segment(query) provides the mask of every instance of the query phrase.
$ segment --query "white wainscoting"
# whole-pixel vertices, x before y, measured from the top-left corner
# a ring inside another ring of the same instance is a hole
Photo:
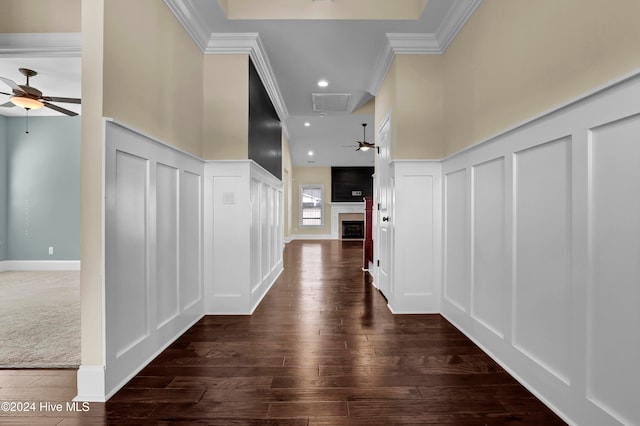
[[[444,269],[442,313],[572,425],[639,425],[640,341],[640,165],[640,74],[620,81],[442,161],[444,181],[443,236]]]
[[[283,239],[283,216],[282,183],[254,162],[250,161],[210,161],[205,166],[205,273],[206,305],[208,314],[251,314],[282,271]]]
[[[202,274],[202,206],[203,165],[202,161],[153,140],[114,122],[107,122],[105,135],[105,394],[107,399],[160,352],[204,315],[204,296]]]
[[[439,161],[396,161],[392,162],[391,172],[394,184],[394,204],[391,212],[390,223],[393,228],[392,256],[391,295],[389,299],[389,308],[395,313],[436,313],[440,311],[441,287],[441,196],[441,166]]]

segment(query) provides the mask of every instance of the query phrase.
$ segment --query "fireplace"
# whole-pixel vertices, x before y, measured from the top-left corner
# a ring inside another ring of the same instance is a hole
[[[349,221],[349,220],[353,221],[360,220],[364,221],[364,202],[331,202],[331,239],[342,239],[342,222],[346,220]]]
[[[364,239],[364,220],[343,220],[341,223],[342,230],[341,237],[343,239],[351,239],[360,240]]]

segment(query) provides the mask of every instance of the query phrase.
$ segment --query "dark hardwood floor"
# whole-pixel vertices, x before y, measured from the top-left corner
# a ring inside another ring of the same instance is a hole
[[[284,271],[252,316],[206,316],[182,336],[105,404],[90,403],[86,412],[56,412],[37,410],[10,417],[0,411],[0,424],[60,425],[119,424],[294,425],[534,425],[564,424],[561,420],[440,315],[392,315],[387,309],[385,300],[371,284],[369,274],[361,270],[361,243],[333,241],[295,241],[286,246]],[[30,371],[0,370],[0,401],[45,401],[67,403],[75,394],[75,372],[67,370]]]

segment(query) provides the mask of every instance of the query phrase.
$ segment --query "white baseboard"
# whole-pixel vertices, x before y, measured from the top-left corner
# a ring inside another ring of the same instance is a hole
[[[72,271],[79,271],[81,264],[79,260],[75,261],[73,260],[69,261],[41,260],[7,260],[3,261],[0,261],[0,272],[7,271],[63,271],[67,270]]]
[[[193,320],[189,322],[174,335],[160,346],[139,365],[134,367],[125,377],[114,385],[108,385],[109,381],[105,380],[105,388],[103,392],[103,401],[107,401],[146,367],[156,358],[178,339],[203,318],[206,314],[198,314]],[[110,371],[106,371],[110,368],[108,364],[104,375],[109,374],[113,375],[113,366]],[[123,367],[117,366],[118,370]]]
[[[105,366],[99,365],[81,365],[78,370],[77,375],[77,396],[72,400],[83,402],[105,402],[107,398],[105,394]]]
[[[275,274],[270,281],[270,283],[264,292],[260,295],[259,299],[255,302],[251,308],[250,314],[252,315],[256,308],[258,307],[262,300],[268,293],[278,278],[284,270],[282,260],[278,265],[276,269],[274,270]]]

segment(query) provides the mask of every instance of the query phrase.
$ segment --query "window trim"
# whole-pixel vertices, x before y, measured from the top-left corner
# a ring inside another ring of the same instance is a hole
[[[325,193],[323,184],[300,184],[299,187],[299,198],[298,203],[299,213],[299,217],[298,226],[306,228],[320,228],[325,226]],[[303,194],[305,188],[320,189],[320,194],[321,199],[320,206],[320,224],[318,225],[303,224],[303,204],[302,200]]]

